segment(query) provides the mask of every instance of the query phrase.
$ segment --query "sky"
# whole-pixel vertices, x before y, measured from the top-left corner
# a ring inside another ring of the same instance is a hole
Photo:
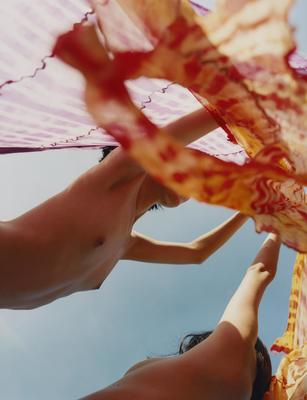
[[[120,378],[125,371],[135,363],[149,356],[167,355],[177,351],[180,338],[186,334],[214,328],[231,296],[242,278],[247,267],[251,262],[265,236],[255,233],[253,221],[249,222],[217,253],[201,265],[174,266],[148,264],[133,262],[120,262],[105,282],[100,290],[78,293],[35,310],[27,311],[0,310],[0,398],[7,400],[64,400],[75,399],[102,388]],[[97,162],[99,152],[91,150],[59,150],[39,153],[0,156],[0,183],[2,190],[0,201],[0,220],[9,220],[32,208],[63,189],[73,180]],[[233,212],[224,208],[205,205],[190,201],[177,208],[147,213],[135,226],[136,230],[161,240],[189,241],[208,231],[229,217]],[[281,251],[278,274],[264,296],[260,311],[259,334],[268,347],[283,332],[287,319],[291,274],[296,252],[284,247]],[[307,54],[305,18],[307,11],[307,3],[302,0],[295,5],[292,20],[298,28],[297,35],[300,49]],[[274,371],[278,364],[280,356],[272,356]]]

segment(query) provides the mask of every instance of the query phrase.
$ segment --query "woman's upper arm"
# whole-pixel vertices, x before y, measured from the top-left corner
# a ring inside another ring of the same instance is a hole
[[[213,381],[217,377],[222,382],[228,383],[235,390],[234,382],[240,382],[240,387],[243,388],[250,384],[251,379],[253,378],[255,366],[255,357],[254,344],[243,339],[237,329],[231,324],[227,322],[221,322],[208,338],[183,354],[185,361],[196,374],[210,376]]]
[[[122,259],[126,259],[139,261],[156,263],[177,264],[198,264],[201,260],[199,252],[191,243],[180,243],[159,241],[133,231],[130,237],[130,240],[127,246],[127,249]]]
[[[192,399],[199,400],[192,393],[194,385],[191,379],[187,379],[188,371],[184,370],[180,362],[179,357],[172,357],[157,360],[150,362],[152,360],[147,360],[140,365],[130,368],[129,372],[120,379],[120,380],[99,392],[95,393],[84,398],[83,400],[119,400],[124,399],[145,400],[156,400],[160,398],[182,400]]]

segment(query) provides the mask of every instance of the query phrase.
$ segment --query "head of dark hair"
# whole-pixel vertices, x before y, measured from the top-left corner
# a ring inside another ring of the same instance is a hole
[[[118,147],[119,146],[106,146],[101,149],[102,154],[101,152],[101,157],[99,158],[99,162],[102,162],[112,151]]]
[[[117,146],[106,146],[101,149],[102,151],[101,158],[100,156],[99,162],[102,162],[113,150],[117,148]],[[151,210],[155,210],[162,209],[162,206],[159,204],[154,204],[149,208],[150,212]]]
[[[261,340],[258,338],[255,346],[256,356],[256,376],[253,385],[252,395],[251,400],[262,400],[266,391],[268,390],[271,381],[272,373],[272,367],[270,357],[267,349]],[[209,337],[213,331],[207,331],[202,333],[186,335],[182,340],[180,344],[179,350],[179,354],[182,354],[189,350],[201,342]]]

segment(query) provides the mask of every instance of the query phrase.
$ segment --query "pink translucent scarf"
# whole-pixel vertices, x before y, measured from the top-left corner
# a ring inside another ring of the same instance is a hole
[[[85,109],[83,97],[83,78],[54,57],[52,47],[57,36],[79,22],[94,21],[90,5],[86,0],[67,0],[63,8],[63,0],[46,0],[38,2],[33,6],[26,0],[20,0],[0,5],[0,29],[2,41],[0,55],[0,153],[7,153],[76,147],[100,147],[119,143],[101,128],[97,128],[94,122]],[[145,111],[154,123],[162,126],[201,107],[200,103],[195,98],[188,90],[168,81],[142,78],[137,82],[130,82],[129,88],[136,104]],[[228,159],[242,164],[247,157],[242,147],[227,140],[227,136],[221,128],[196,143],[192,146],[223,159]],[[205,9],[194,2],[194,7],[200,13],[204,13]]]

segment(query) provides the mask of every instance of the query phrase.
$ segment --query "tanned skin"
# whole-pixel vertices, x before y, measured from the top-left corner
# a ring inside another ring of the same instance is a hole
[[[256,363],[255,344],[257,339],[258,325],[258,313],[259,305],[265,290],[275,276],[280,246],[280,240],[276,235],[270,234],[264,242],[254,261],[248,269],[240,285],[228,304],[218,325],[212,334],[206,339],[188,351],[178,356],[143,361],[130,368],[123,378],[107,388],[86,397],[82,400],[120,400],[124,399],[143,400],[245,400],[251,399],[253,383],[256,375]]]
[[[17,218],[7,222],[0,222],[0,308],[19,309],[31,309],[51,302],[58,298],[80,291],[93,289],[99,287],[120,259],[125,259],[174,264],[201,263],[228,240],[246,220],[246,216],[237,214],[228,221],[213,231],[189,243],[164,243],[150,239],[133,231],[133,225],[154,203],[169,207],[178,206],[184,199],[179,198],[176,194],[160,185],[147,175],[142,168],[129,158],[121,148],[117,148],[102,162],[89,170],[63,191]],[[201,109],[165,127],[168,132],[186,145],[216,128],[217,124],[206,110]]]

